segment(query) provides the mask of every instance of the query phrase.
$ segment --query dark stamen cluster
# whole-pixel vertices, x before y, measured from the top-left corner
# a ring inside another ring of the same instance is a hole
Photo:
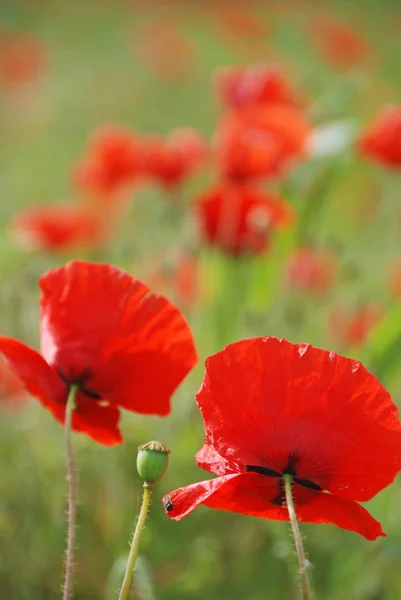
[[[67,378],[61,370],[57,369],[57,371],[62,380],[70,387],[75,385],[81,393],[91,398],[100,400],[102,398],[99,394],[85,386],[85,383],[89,377],[90,378],[91,374],[89,371],[85,371],[78,377],[73,377]]]
[[[290,453],[287,465],[282,472],[277,471],[268,467],[256,465],[246,465],[245,468],[247,472],[253,472],[270,477],[279,478],[280,493],[271,501],[271,503],[282,506],[285,500],[284,485],[283,475],[290,475],[293,477],[293,481],[299,485],[317,491],[321,491],[324,489],[314,482],[304,478],[297,477],[296,472],[296,466],[299,460],[298,456]]]

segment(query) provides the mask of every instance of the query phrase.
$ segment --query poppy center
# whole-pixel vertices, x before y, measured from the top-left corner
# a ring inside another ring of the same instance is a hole
[[[89,379],[91,375],[90,371],[84,371],[78,376],[72,376],[68,377],[63,374],[60,370],[57,370],[60,377],[69,387],[76,386],[81,393],[91,398],[99,400],[102,398],[99,394],[88,387],[86,385],[87,380]]]
[[[247,472],[253,472],[270,477],[274,477],[279,479],[280,492],[271,502],[278,505],[282,505],[285,499],[284,488],[284,481],[283,479],[284,475],[291,475],[294,482],[302,486],[319,492],[323,490],[323,488],[311,480],[297,476],[297,464],[299,461],[299,457],[295,454],[289,454],[288,461],[286,466],[282,472],[277,471],[268,467],[256,465],[246,465],[245,468]]]

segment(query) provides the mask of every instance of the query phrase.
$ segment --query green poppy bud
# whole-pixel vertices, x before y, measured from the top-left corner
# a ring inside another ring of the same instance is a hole
[[[151,441],[143,445],[139,446],[137,458],[137,469],[138,473],[145,483],[152,484],[163,477],[166,472],[168,467],[170,450],[159,442],[155,441]]]

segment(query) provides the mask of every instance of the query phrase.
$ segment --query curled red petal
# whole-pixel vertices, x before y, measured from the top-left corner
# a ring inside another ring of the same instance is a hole
[[[65,404],[67,396],[67,387],[57,374],[37,351],[31,348],[18,340],[0,335],[0,353],[2,353],[11,369],[24,385],[26,389],[31,395],[35,397],[48,409],[56,416],[59,410],[65,411]]]
[[[75,261],[61,268],[50,271],[41,278],[40,284],[42,291],[41,341],[43,356],[70,381],[84,381],[85,387],[101,398],[133,411],[148,414],[167,415],[170,410],[170,397],[178,385],[196,363],[197,357],[192,334],[181,312],[163,297],[150,294],[147,286],[123,271],[109,265]]]
[[[279,488],[277,479],[265,477],[254,473],[232,474],[180,488],[168,494],[163,500],[167,515],[174,520],[180,520],[201,504],[215,509],[228,511],[271,520],[288,521],[288,509],[283,505],[272,502],[275,498]],[[374,540],[380,536],[384,536],[381,526],[363,507],[353,501],[308,489],[295,485],[294,493],[298,520],[311,523],[324,523],[333,524],[343,529],[355,532],[370,540]]]
[[[220,489],[227,485],[231,488],[236,485],[231,482],[240,476],[236,474],[230,474],[224,476],[192,484],[175,490],[163,498],[163,502],[167,515],[174,520],[180,520],[194,510],[198,506],[205,503],[212,495],[218,493]]]
[[[205,422],[206,444],[215,448],[218,454],[226,460],[242,465],[262,465],[282,473],[288,465],[289,457],[296,457],[296,475],[308,479],[334,494],[358,501],[366,501],[392,482],[401,467],[401,425],[398,418],[398,410],[387,391],[379,383],[359,362],[304,344],[295,345],[276,338],[255,338],[233,344],[207,360],[205,379],[196,397]]]

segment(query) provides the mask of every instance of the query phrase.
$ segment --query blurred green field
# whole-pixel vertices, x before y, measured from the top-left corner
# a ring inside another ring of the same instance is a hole
[[[280,189],[298,212],[298,227],[275,237],[270,255],[261,258],[232,260],[194,243],[194,226],[189,211],[170,209],[161,190],[151,187],[138,191],[124,222],[110,245],[101,251],[69,255],[27,254],[15,247],[7,229],[11,218],[21,206],[64,202],[76,195],[69,182],[69,170],[83,151],[85,137],[101,122],[122,122],[138,131],[163,133],[180,126],[194,126],[210,137],[220,114],[212,92],[212,72],[217,66],[273,60],[282,63],[311,99],[308,109],[316,125],[345,120],[358,130],[380,105],[401,100],[400,42],[401,8],[398,2],[324,2],[248,3],[266,26],[266,40],[253,47],[250,41],[225,35],[213,10],[193,1],[145,6],[134,2],[64,2],[3,0],[0,4],[0,28],[32,34],[44,42],[47,54],[45,74],[20,92],[0,91],[0,331],[38,347],[38,277],[46,270],[76,257],[111,262],[145,280],[160,257],[176,257],[185,249],[195,249],[201,266],[200,294],[195,306],[184,309],[194,332],[201,361],[174,396],[172,415],[163,419],[124,414],[122,428],[126,442],[119,447],[105,448],[80,435],[72,437],[79,474],[79,501],[76,600],[114,599],[142,491],[135,469],[137,445],[156,438],[172,450],[169,472],[156,489],[149,522],[143,537],[137,595],[140,600],[289,600],[297,598],[296,562],[288,524],[263,521],[201,507],[180,523],[168,520],[158,499],[170,490],[208,477],[195,464],[194,455],[203,443],[203,424],[193,399],[202,379],[204,359],[230,342],[246,337],[272,335],[331,349],[362,360],[392,393],[395,403],[401,403],[401,304],[389,296],[388,271],[401,254],[401,177],[360,160],[352,147],[334,156],[315,158],[295,169]],[[33,398],[22,411],[0,410],[0,600],[52,600],[60,597],[65,541],[66,492],[63,430]],[[400,479],[369,503],[369,509],[389,535],[373,543],[330,525],[303,525],[317,600],[399,600],[401,596],[401,484]],[[376,58],[372,66],[341,74],[322,59],[309,37],[307,23],[311,15],[331,10],[340,20],[357,28],[372,45]],[[337,285],[324,297],[290,292],[284,283],[283,266],[290,251],[303,241],[331,249],[339,261]],[[140,32],[146,25],[161,21],[178,23],[193,46],[189,72],[176,80],[163,80],[143,61]],[[351,348],[344,341],[332,339],[328,323],[333,306],[355,307],[366,302],[379,303],[385,315],[363,346]],[[210,169],[191,180],[182,192],[187,204],[218,175]],[[166,294],[176,301],[173,289]]]

